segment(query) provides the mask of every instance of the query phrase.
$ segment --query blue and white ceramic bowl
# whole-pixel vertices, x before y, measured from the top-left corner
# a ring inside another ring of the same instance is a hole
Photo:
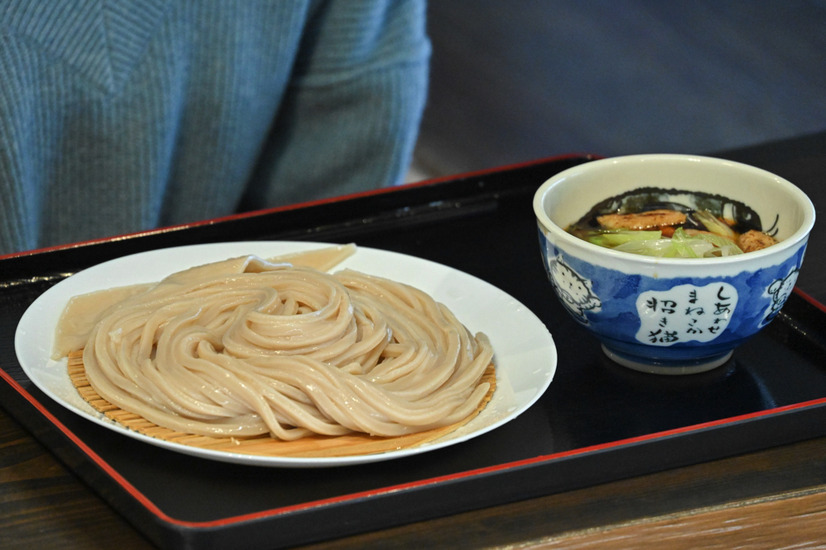
[[[815,209],[806,195],[787,180],[755,167],[719,159],[688,155],[656,154],[610,158],[586,163],[556,174],[539,188],[533,202],[539,227],[541,252],[553,290],[573,318],[599,339],[606,354],[621,365],[651,373],[684,374],[706,371],[721,365],[731,357],[733,350],[768,324],[777,314],[791,292],[802,264],[807,240],[814,223]],[[727,257],[690,259],[650,257],[603,248],[571,235],[564,229],[585,215],[598,202],[644,186],[713,194],[746,204],[760,216],[764,231],[770,231],[781,242],[762,250]]]

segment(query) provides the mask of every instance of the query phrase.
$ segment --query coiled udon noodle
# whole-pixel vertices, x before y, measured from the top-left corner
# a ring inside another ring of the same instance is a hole
[[[414,287],[349,270],[331,274],[311,269],[271,263],[251,256],[203,266],[173,275],[153,286],[139,289],[98,316],[82,350],[87,379],[101,397],[156,424],[180,432],[213,436],[249,436],[269,433],[274,439],[291,440],[314,434],[334,436],[356,431],[379,436],[397,436],[454,424],[471,414],[484,398],[490,385],[479,382],[494,354],[485,334],[472,335],[445,306]]]

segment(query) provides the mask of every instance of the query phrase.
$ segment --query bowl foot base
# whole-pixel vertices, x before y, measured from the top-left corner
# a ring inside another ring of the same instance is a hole
[[[637,361],[624,355],[616,353],[602,344],[602,349],[606,356],[618,364],[636,371],[652,374],[677,375],[697,374],[712,370],[724,364],[731,358],[733,351],[724,354],[705,361],[687,364],[653,364]]]

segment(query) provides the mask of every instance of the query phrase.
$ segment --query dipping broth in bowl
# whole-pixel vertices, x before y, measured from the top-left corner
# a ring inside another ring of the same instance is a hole
[[[715,194],[674,189],[640,188],[601,201],[579,220],[567,228],[568,232],[591,243],[616,250],[650,256],[680,258],[698,258],[721,257],[759,250],[778,243],[772,234],[777,230],[774,226],[764,229],[759,214],[743,203]]]
[[[553,176],[539,188],[533,202],[539,229],[540,252],[554,293],[574,320],[592,333],[600,342],[606,355],[621,365],[645,372],[668,374],[688,374],[710,370],[727,362],[734,350],[758,332],[776,316],[790,294],[802,266],[807,240],[815,219],[814,206],[802,191],[781,177],[748,165],[709,157],[657,154],[610,158],[582,164]],[[753,250],[737,242],[748,232],[757,232],[767,241]],[[635,216],[657,218],[657,224],[636,229],[626,222]],[[661,224],[659,211],[675,211],[683,215]]]

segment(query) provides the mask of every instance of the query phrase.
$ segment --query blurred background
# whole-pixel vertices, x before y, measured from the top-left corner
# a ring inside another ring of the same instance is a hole
[[[430,92],[409,181],[517,163],[567,153],[593,153],[606,156],[647,152],[705,153],[826,130],[826,0],[430,0],[428,10],[428,29],[433,45]]]

